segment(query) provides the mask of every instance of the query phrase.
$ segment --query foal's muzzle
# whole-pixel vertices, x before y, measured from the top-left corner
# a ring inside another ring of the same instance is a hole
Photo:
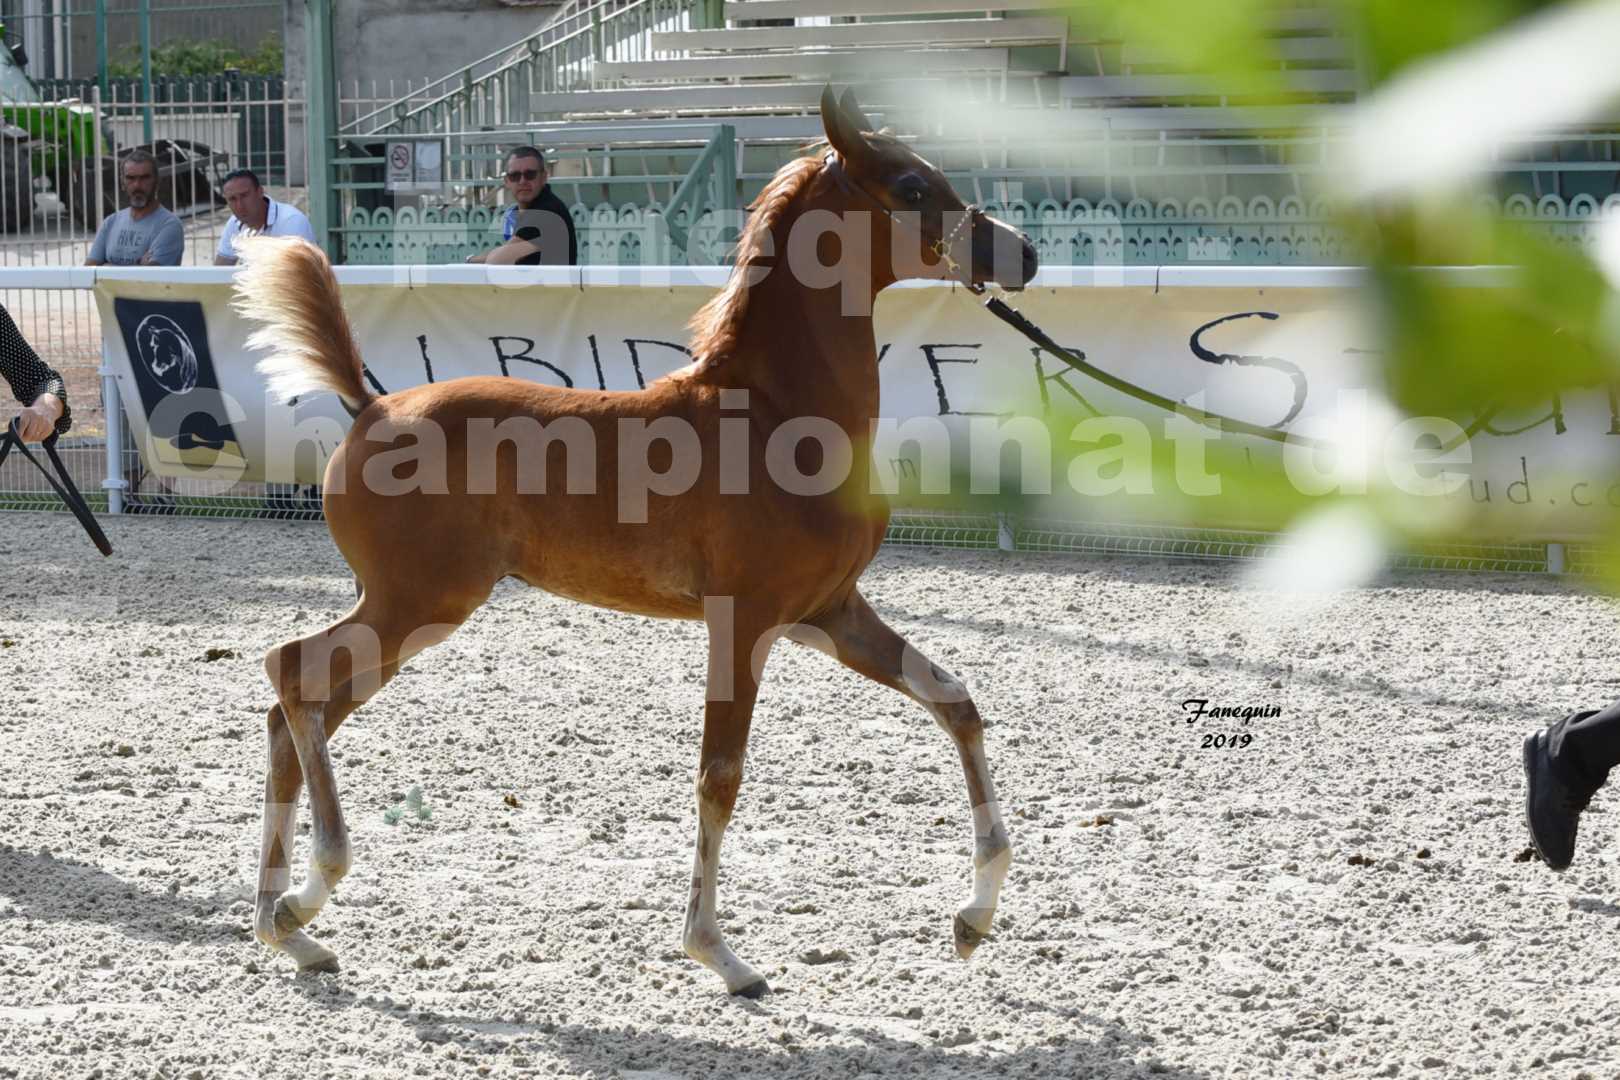
[[[972,280],[975,285],[993,283],[1012,291],[1022,290],[1038,271],[1039,257],[1030,239],[1005,223],[983,216],[973,235],[973,269]]]

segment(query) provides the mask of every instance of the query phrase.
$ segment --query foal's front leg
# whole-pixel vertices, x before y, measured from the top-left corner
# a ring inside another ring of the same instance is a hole
[[[926,659],[876,615],[858,591],[852,593],[841,609],[817,620],[812,627],[790,631],[788,636],[829,653],[848,667],[880,683],[899,690],[924,706],[955,744],[965,777],[975,833],[972,894],[955,915],[953,930],[956,953],[966,960],[990,931],[1001,889],[1010,867],[1011,851],[984,750],[982,718],[964,686],[946,671]]]
[[[738,958],[726,943],[717,922],[717,879],[721,844],[733,810],[740,784],[751,717],[758,688],[751,656],[758,642],[758,664],[762,668],[774,634],[740,633],[729,599],[706,603],[710,651],[704,728],[696,786],[698,827],[690,896],[684,924],[683,945],[688,955],[723,977],[730,993],[756,999],[769,991],[768,983],[756,970]]]

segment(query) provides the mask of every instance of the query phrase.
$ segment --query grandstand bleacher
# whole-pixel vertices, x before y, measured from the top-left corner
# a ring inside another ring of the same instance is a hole
[[[507,52],[441,79],[442,92],[380,110],[345,134],[351,154],[380,156],[383,140],[408,135],[445,137],[456,175],[442,197],[347,198],[343,235],[349,261],[418,259],[479,249],[500,186],[494,179],[501,145],[535,140],[558,158],[552,184],[572,203],[590,261],[723,260],[725,244],[696,227],[706,212],[744,207],[775,170],[821,132],[816,108],[825,82],[853,85],[867,110],[937,163],[968,197],[997,210],[1031,232],[1049,262],[1339,262],[1343,246],[1315,183],[1336,169],[1350,108],[1363,91],[1352,44],[1323,6],[1280,0],[1271,18],[1271,53],[1255,60],[1255,77],[1235,84],[1185,66],[1148,43],[1132,41],[1063,0],[573,0],[545,27]],[[1571,223],[1615,192],[1615,172],[1580,164],[1613,161],[1614,133],[1597,131],[1502,155],[1499,197],[1522,196],[1549,225]],[[723,138],[731,159],[722,178],[693,172],[716,167],[715,141]]]

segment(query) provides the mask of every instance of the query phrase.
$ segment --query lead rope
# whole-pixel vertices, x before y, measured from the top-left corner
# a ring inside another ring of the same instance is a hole
[[[1254,424],[1208,411],[1158,394],[1113,375],[1087,362],[1083,352],[1078,354],[1059,345],[1035,324],[998,295],[1002,290],[998,286],[983,306],[1044,350],[1077,371],[1128,396],[1218,430],[1236,432],[1283,443],[1293,443],[1318,449],[1331,448],[1331,443]]]
[[[931,246],[931,251],[945,264],[953,281],[979,297],[992,290],[984,307],[1047,352],[1079,372],[1130,397],[1220,431],[1229,431],[1284,444],[1300,445],[1316,449],[1333,449],[1334,443],[1243,421],[1167,398],[1107,372],[1087,362],[1083,353],[1077,354],[1061,346],[1002,297],[1004,290],[996,284],[976,284],[949,252],[964,228],[984,215],[977,204],[968,204],[954,227]],[[822,163],[842,190],[864,197],[895,221],[893,212],[849,178],[836,152],[829,150]],[[1500,408],[1493,405],[1451,441],[1439,447],[1437,453],[1450,451],[1483,428]]]
[[[1205,410],[1160,395],[1109,373],[1087,362],[1083,352],[1077,354],[1059,345],[1027,317],[1015,309],[1002,298],[1003,289],[998,285],[991,285],[993,292],[984,304],[985,308],[1018,331],[1042,349],[1081,373],[1128,396],[1211,428],[1248,435],[1280,443],[1306,446],[1315,449],[1331,449],[1336,445],[1326,441],[1258,425]],[[1434,449],[1435,454],[1448,452],[1481,431],[1500,410],[1500,406],[1492,405],[1454,438]],[[982,285],[975,292],[985,291]]]

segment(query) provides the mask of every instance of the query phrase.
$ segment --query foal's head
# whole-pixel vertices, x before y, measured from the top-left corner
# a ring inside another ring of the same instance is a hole
[[[821,101],[822,118],[832,150],[824,166],[850,197],[850,210],[872,212],[875,226],[874,253],[891,252],[893,278],[944,278],[958,280],[976,289],[992,282],[1010,289],[1021,289],[1035,274],[1039,261],[1032,243],[1017,231],[963,203],[941,171],[891,135],[875,132],[849,89],[839,100],[828,86]]]

